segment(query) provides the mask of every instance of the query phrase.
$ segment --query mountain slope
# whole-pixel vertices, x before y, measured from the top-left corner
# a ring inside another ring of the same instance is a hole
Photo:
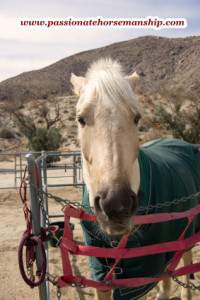
[[[39,70],[27,72],[6,80],[0,83],[0,101],[13,100],[45,99],[52,95],[61,95],[70,94],[71,88],[69,80],[71,71],[78,75],[83,75],[91,62],[101,57],[113,57],[122,63],[126,72],[130,73],[136,70],[141,76],[140,91],[141,89],[143,94],[156,92],[159,88],[163,86],[167,87],[176,84],[183,88],[187,93],[194,92],[197,96],[200,92],[200,81],[199,77],[200,63],[200,37],[193,37],[172,39],[166,38],[148,36],[138,38],[123,42],[117,43],[104,47],[76,54],[61,60],[49,66]]]

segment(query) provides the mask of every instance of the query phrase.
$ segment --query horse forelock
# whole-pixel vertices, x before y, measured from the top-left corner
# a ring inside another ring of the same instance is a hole
[[[91,94],[92,89],[94,91],[96,96],[101,102],[103,104],[107,106],[109,105],[113,108],[116,106],[121,109],[134,113],[138,113],[140,110],[137,98],[132,89],[127,78],[124,73],[121,65],[116,61],[109,58],[101,59],[93,63],[86,74],[86,80],[87,84],[86,89],[86,93]]]

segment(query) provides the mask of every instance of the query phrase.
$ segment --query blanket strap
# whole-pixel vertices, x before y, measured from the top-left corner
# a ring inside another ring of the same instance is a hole
[[[189,249],[185,249],[183,250],[177,251],[173,257],[170,264],[167,269],[167,272],[171,274],[175,270],[183,255],[186,250],[187,250]],[[193,217],[188,217],[188,222],[185,228],[181,234],[178,240],[184,240],[184,237],[187,230],[191,224],[193,220]]]
[[[115,269],[118,263],[120,262],[121,258],[116,258],[115,262],[110,270],[106,275],[104,279],[107,283],[107,281],[111,281],[113,276],[113,274],[115,271]],[[116,250],[125,248],[128,241],[128,239],[129,235],[127,234],[123,236],[118,245],[116,249]]]

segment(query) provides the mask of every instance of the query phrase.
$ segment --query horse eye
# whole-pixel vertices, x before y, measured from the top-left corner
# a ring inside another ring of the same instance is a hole
[[[84,119],[84,118],[79,116],[77,119],[80,125],[83,127],[87,124],[86,123]]]
[[[134,118],[134,124],[135,122],[136,126],[141,118],[141,115],[138,111],[138,114],[137,112]]]

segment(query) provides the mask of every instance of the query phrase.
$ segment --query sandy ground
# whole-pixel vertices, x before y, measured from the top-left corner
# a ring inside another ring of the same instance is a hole
[[[39,300],[37,288],[31,289],[24,283],[19,273],[17,258],[17,251],[20,238],[25,228],[25,224],[20,201],[16,191],[0,190],[0,228],[1,232],[0,237],[0,300],[21,300],[25,299],[32,300]],[[62,290],[63,299],[94,300],[94,290],[90,289],[77,289],[68,287]],[[60,261],[61,262],[59,250],[55,248],[51,248],[49,262],[50,272],[57,276],[62,274]],[[85,276],[89,276],[89,272],[87,259],[82,257],[78,258],[74,256],[72,260],[73,267],[76,274],[84,274]],[[57,195],[70,198],[73,200],[80,199],[80,194],[78,190],[66,189],[53,189],[50,191]],[[82,241],[82,233],[80,227],[76,221],[75,226],[74,236],[77,241]],[[171,295],[174,297],[180,295],[180,290],[174,283],[171,290]],[[50,211],[59,212],[60,208],[50,200]],[[148,300],[152,300],[155,299],[156,289],[153,289],[148,296]],[[51,287],[51,300],[57,299],[55,293],[56,291],[54,287]],[[195,260],[199,259],[200,254],[199,251],[199,247],[195,247],[194,251],[195,253]],[[194,300],[200,299],[200,295],[195,292],[192,298]]]

